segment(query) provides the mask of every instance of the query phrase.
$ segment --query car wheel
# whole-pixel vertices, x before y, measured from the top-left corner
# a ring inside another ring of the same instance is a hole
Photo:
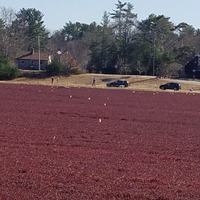
[[[165,88],[164,87],[160,87],[161,90],[165,90]]]

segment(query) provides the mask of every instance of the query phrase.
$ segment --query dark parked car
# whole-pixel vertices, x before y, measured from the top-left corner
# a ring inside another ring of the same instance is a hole
[[[107,83],[107,87],[128,87],[129,86],[129,82],[126,80],[114,80],[116,81],[112,81]]]
[[[176,90],[180,90],[181,89],[181,85],[179,83],[173,82],[168,82],[170,83],[165,83],[167,84],[160,85],[160,89],[164,90],[169,89]]]

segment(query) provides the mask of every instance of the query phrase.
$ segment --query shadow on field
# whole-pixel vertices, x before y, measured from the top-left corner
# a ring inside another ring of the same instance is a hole
[[[152,78],[146,79],[135,81],[133,80],[129,83],[137,83],[146,82],[153,81],[159,79],[156,77]]]
[[[132,77],[130,76],[123,76],[125,77],[113,78],[104,78],[100,80],[103,82],[107,82],[115,80],[121,79],[125,80],[123,79],[128,79]]]
[[[104,78],[100,80],[103,82],[108,82],[113,80],[117,80],[114,78]]]
[[[43,72],[36,70],[20,70],[20,74],[19,77],[21,78],[23,77],[33,79],[43,79],[48,77],[48,75],[45,71]]]

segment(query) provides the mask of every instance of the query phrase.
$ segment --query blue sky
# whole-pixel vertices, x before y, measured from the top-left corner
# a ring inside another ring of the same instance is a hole
[[[70,21],[74,22],[78,22],[85,23],[89,24],[95,21],[99,25],[101,22],[104,11],[111,12],[115,8],[115,4],[119,1],[115,0],[59,0],[55,1],[43,0],[0,0],[0,7],[11,8],[18,12],[22,8],[35,8],[41,11],[44,15],[44,20],[46,27],[51,31],[62,29],[65,23]],[[153,13],[157,15],[163,14],[167,17],[170,17],[170,21],[172,21],[175,25],[181,22],[185,22],[197,29],[200,28],[200,15],[199,17],[200,0],[126,0],[121,0],[121,2],[129,2],[134,5],[134,11],[138,16],[138,20],[142,20],[146,19],[149,15]]]

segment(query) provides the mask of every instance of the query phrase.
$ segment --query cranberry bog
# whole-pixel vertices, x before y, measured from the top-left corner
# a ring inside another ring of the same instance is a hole
[[[48,86],[37,86],[13,84],[0,84],[0,93],[1,99],[0,108],[1,112],[0,127],[0,199],[5,200],[50,200],[102,200],[107,199],[160,200],[189,199],[196,200],[200,198],[200,96],[196,94],[186,94],[175,92],[135,92],[131,90],[118,89],[72,88],[52,88]]]

